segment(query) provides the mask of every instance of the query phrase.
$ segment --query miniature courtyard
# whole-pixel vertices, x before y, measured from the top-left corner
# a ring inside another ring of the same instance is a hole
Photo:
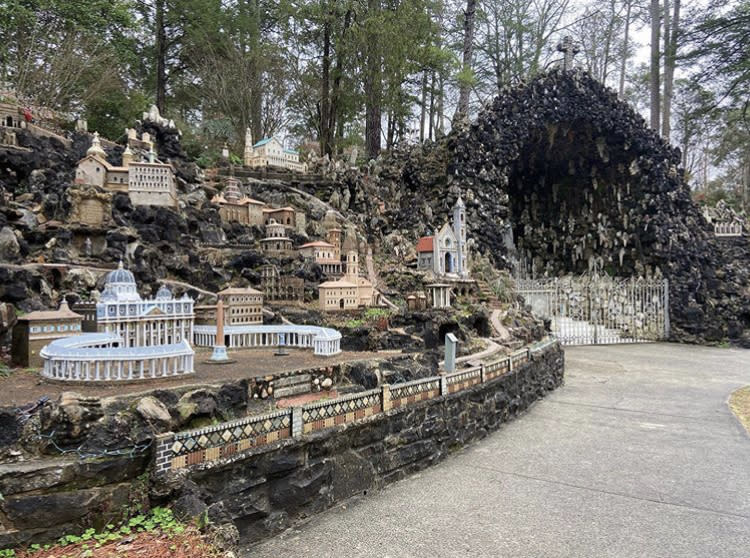
[[[375,360],[392,356],[387,352],[380,354],[374,354],[370,352],[348,352],[337,355],[324,361],[308,352],[300,350],[290,350],[285,356],[278,356],[275,350],[256,349],[232,351],[232,362],[218,366],[208,363],[212,351],[208,349],[201,349],[196,352],[195,374],[188,376],[181,376],[144,382],[136,382],[120,384],[90,385],[83,383],[70,385],[40,381],[38,372],[33,370],[20,371],[0,380],[0,406],[22,407],[43,397],[55,398],[65,391],[73,391],[87,397],[97,397],[101,398],[142,393],[147,391],[188,386],[212,385],[265,376],[269,374],[304,373],[306,370],[365,360]]]

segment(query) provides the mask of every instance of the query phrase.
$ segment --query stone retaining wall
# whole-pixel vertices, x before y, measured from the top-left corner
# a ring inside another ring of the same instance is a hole
[[[376,399],[367,411],[344,409],[341,414],[330,414],[332,401],[270,413],[260,424],[255,416],[247,418],[258,431],[258,445],[238,443],[236,453],[209,446],[204,461],[188,452],[175,457],[153,443],[146,452],[114,449],[93,459],[80,459],[75,456],[37,459],[24,462],[0,464],[0,549],[30,542],[43,542],[115,521],[140,505],[171,505],[188,517],[207,511],[213,523],[234,523],[246,542],[264,538],[356,494],[382,486],[441,460],[452,450],[487,435],[563,382],[563,353],[557,344],[532,353],[528,363],[520,354],[508,372],[506,364],[487,365],[478,379],[474,372],[449,384],[445,376],[439,387],[426,378],[341,398],[356,402],[368,394]],[[101,429],[126,428],[119,433],[125,437],[130,423],[105,422],[99,427],[102,411],[80,407],[93,417],[82,436],[99,439]],[[184,457],[185,465],[156,475],[154,467],[175,459]],[[327,416],[312,416],[322,404]],[[191,432],[171,435],[186,440]],[[388,401],[384,410],[379,409],[380,401]],[[462,386],[453,394],[450,386]],[[217,431],[229,431],[219,423]]]
[[[410,396],[408,405],[391,408],[363,419],[307,433],[298,438],[286,438],[269,445],[255,448],[244,454],[162,473],[158,482],[161,492],[154,496],[163,503],[172,502],[190,514],[206,513],[214,523],[234,523],[244,542],[256,541],[285,529],[304,518],[324,510],[352,496],[376,489],[440,461],[453,450],[485,436],[522,412],[547,393],[563,383],[564,354],[556,343],[537,353],[508,372],[492,379],[461,378],[461,390],[429,399]]]

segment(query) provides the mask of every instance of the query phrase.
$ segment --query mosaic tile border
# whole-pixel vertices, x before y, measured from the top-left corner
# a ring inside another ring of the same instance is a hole
[[[156,473],[205,464],[235,456],[252,449],[292,437],[296,438],[304,434],[358,421],[392,409],[400,409],[416,403],[455,393],[494,379],[530,361],[534,355],[544,352],[550,347],[557,344],[557,340],[552,339],[515,352],[496,361],[448,375],[421,379],[390,386],[386,384],[379,388],[332,399],[308,404],[304,406],[249,417],[213,426],[175,434],[167,433],[156,437]]]

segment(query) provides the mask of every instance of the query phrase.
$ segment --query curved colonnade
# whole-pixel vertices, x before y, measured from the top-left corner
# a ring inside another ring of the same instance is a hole
[[[52,380],[97,382],[130,381],[163,378],[194,373],[194,352],[186,339],[176,344],[132,347],[122,347],[123,340],[119,335],[111,333],[87,333],[77,336],[54,340],[41,350],[40,355],[44,361],[42,376]]]
[[[340,332],[331,328],[317,326],[284,324],[286,325],[266,325],[224,326],[224,339],[222,344],[229,348],[289,347],[306,348],[313,348],[314,355],[327,356],[335,355],[341,352],[340,343],[342,337]],[[194,345],[202,347],[213,347],[216,343],[216,325],[211,325],[194,326]]]

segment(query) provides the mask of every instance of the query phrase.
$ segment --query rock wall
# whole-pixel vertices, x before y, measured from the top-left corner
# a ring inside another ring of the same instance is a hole
[[[562,383],[564,362],[562,350],[558,348],[539,354],[534,360],[495,380],[454,394],[379,415],[370,420],[337,427],[306,436],[299,440],[285,440],[232,463],[173,473],[153,484],[152,500],[161,503],[173,502],[184,515],[206,514],[216,524],[231,524],[237,528],[244,542],[256,541],[285,529],[298,521],[355,495],[379,488],[440,461],[453,450],[485,436],[524,411],[537,400]]]
[[[681,165],[680,152],[662,139],[626,102],[586,73],[554,70],[517,87],[506,88],[472,123],[456,130],[442,142],[397,151],[380,163],[383,168],[373,186],[373,195],[388,201],[383,217],[368,224],[371,235],[386,244],[395,234],[413,240],[445,222],[459,193],[467,203],[467,224],[477,252],[490,256],[497,266],[510,267],[515,261],[539,274],[556,275],[587,272],[593,268],[618,276],[663,275],[670,279],[670,304],[673,339],[690,342],[716,342],[727,339],[750,344],[750,302],[746,290],[749,274],[747,263],[735,261],[723,251],[690,195]]]

